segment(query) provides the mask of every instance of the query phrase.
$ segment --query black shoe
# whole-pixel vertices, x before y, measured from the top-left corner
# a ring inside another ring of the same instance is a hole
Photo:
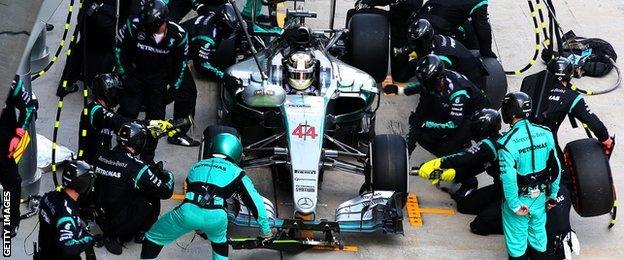
[[[121,255],[123,248],[120,242],[116,239],[107,237],[107,238],[104,239],[104,245],[107,250],[111,253],[115,255]]]
[[[466,183],[462,183],[460,188],[451,195],[452,199],[457,200],[461,198],[465,198],[478,188],[478,182],[470,182]]]
[[[134,238],[134,242],[138,244],[142,244],[145,240],[145,232],[140,231],[140,232],[137,233]]]
[[[200,144],[200,142],[192,138],[185,134],[183,134],[178,136],[172,137],[168,137],[167,141],[171,144],[189,147],[193,147],[201,145]]]

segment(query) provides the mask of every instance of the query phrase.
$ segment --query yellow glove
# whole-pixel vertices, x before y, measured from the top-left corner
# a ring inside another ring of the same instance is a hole
[[[431,179],[431,174],[436,170],[440,169],[441,162],[441,158],[437,158],[424,163],[423,163],[420,167],[418,171],[420,177],[427,179]]]
[[[167,132],[173,128],[173,126],[170,122],[163,120],[150,120],[148,125],[148,129],[150,130],[151,135],[155,138],[157,138],[162,134]]]
[[[447,169],[443,170],[441,174],[440,173],[440,178],[432,180],[431,182],[434,186],[439,184],[440,181],[445,181],[449,182],[454,180],[456,173],[455,169],[450,168],[452,169]]]

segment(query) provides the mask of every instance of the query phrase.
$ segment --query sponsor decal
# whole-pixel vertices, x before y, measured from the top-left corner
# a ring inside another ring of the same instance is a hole
[[[295,191],[298,192],[315,192],[316,190],[316,186],[304,185],[296,185],[295,187]]]
[[[312,181],[316,182],[317,180],[313,178],[305,178],[295,177],[294,180],[297,181]]]
[[[298,199],[297,204],[301,209],[309,209],[313,207],[314,205],[314,203],[312,199],[305,197]]]
[[[311,108],[311,105],[307,104],[290,104],[290,103],[286,105],[289,108]]]
[[[316,171],[314,170],[299,170],[295,169],[294,172],[296,174],[316,174]]]

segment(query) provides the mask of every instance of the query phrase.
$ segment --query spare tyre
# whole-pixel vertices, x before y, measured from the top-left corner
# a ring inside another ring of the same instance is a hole
[[[223,133],[228,133],[232,134],[236,136],[240,139],[240,135],[236,129],[231,127],[220,125],[211,125],[206,128],[203,132],[202,142],[200,148],[200,160],[209,158],[210,154],[209,150],[211,145],[212,138],[217,135]]]
[[[350,53],[350,65],[351,65],[367,73],[378,82],[382,81],[387,77],[388,71],[389,41],[389,23],[386,11],[378,9],[365,9],[353,12],[348,21],[348,26],[350,35],[348,49]]]
[[[606,214],[610,212],[614,204],[614,192],[610,166],[608,161],[598,140],[589,138],[574,141],[567,144],[565,148],[565,164],[572,180],[573,205],[577,213],[582,217],[591,217]]]
[[[402,201],[402,205],[405,206],[409,190],[409,162],[407,154],[407,146],[404,138],[398,135],[388,134],[383,135],[375,135],[369,147],[370,179],[373,190],[379,190],[394,191],[400,194]]]
[[[503,68],[499,61],[495,58],[482,58],[483,64],[489,74],[486,79],[486,94],[490,103],[492,108],[496,109],[500,109],[502,102],[503,98],[507,92],[508,87],[507,78]]]

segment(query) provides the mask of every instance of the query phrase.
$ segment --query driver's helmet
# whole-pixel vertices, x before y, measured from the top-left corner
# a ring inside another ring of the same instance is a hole
[[[221,28],[227,31],[232,32],[237,30],[240,26],[236,16],[236,12],[233,6],[229,3],[226,3],[222,5],[222,6],[217,12],[216,14],[217,22]]]
[[[311,85],[314,80],[315,68],[315,60],[311,53],[304,51],[297,51],[292,53],[286,61],[287,75],[288,82],[291,87],[297,90],[305,90]]]

